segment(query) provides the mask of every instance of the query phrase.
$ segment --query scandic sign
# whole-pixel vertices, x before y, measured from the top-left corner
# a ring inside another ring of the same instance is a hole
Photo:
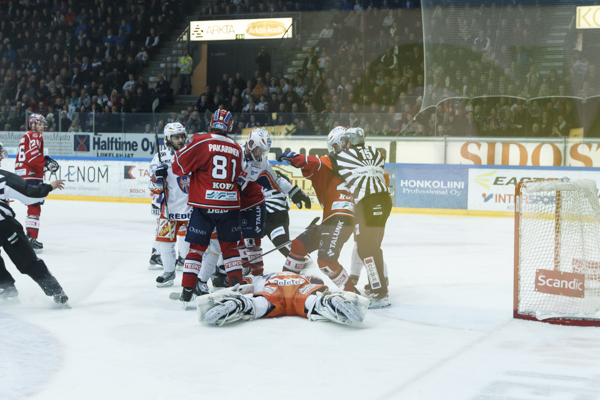
[[[536,269],[535,290],[537,292],[570,297],[585,298],[585,275],[577,273],[571,273],[559,271]]]
[[[195,41],[210,41],[225,40],[248,39],[268,39],[293,38],[293,18],[266,18],[264,19],[219,20],[217,21],[194,21],[190,22],[190,40]]]

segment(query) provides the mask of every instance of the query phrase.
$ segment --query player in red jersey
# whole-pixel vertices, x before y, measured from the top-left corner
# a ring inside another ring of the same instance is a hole
[[[331,162],[328,156],[313,156],[299,155],[290,151],[286,151],[277,159],[301,169],[304,177],[310,179],[319,201],[323,209],[323,222],[317,228],[308,230],[292,241],[290,253],[284,267],[284,271],[299,273],[304,267],[307,261],[305,256],[318,248],[318,261],[319,269],[326,275],[340,288],[347,291],[354,291],[355,287],[348,273],[338,261],[343,244],[349,239],[353,231],[354,205],[352,194],[339,186],[342,182],[332,170]],[[330,132],[330,138],[345,133],[345,127],[336,127]]]
[[[310,321],[329,321],[349,325],[360,324],[364,319],[369,303],[368,299],[357,294],[342,291],[330,292],[321,279],[314,276],[302,276],[288,272],[282,272],[259,276],[245,277],[244,281],[249,281],[248,285],[220,290],[197,298],[198,317],[200,321],[210,325],[220,326],[237,321],[248,321],[264,317],[297,316],[306,318]]]
[[[194,294],[198,295],[208,293],[208,288],[205,282],[198,279],[204,253],[208,247],[213,229],[217,226],[217,235],[230,285],[234,285],[242,282],[242,265],[237,245],[241,238],[240,210],[240,196],[237,183],[242,167],[242,150],[239,144],[226,135],[231,129],[233,117],[229,111],[217,110],[211,119],[211,132],[194,136],[193,140],[177,152],[172,164],[172,170],[175,175],[182,176],[190,174],[190,183],[188,203],[193,209],[186,235],[186,241],[190,243],[190,249],[185,261],[183,272],[181,301],[189,302]]]
[[[28,121],[31,129],[25,133],[19,143],[17,154],[17,159],[15,165],[15,173],[26,181],[27,185],[37,186],[43,184],[44,171],[56,172],[59,167],[58,163],[47,156],[43,155],[44,147],[42,135],[44,131],[46,121],[43,115],[39,114],[31,114]],[[42,201],[28,206],[26,222],[26,227],[27,235],[35,252],[40,253],[43,249],[43,244],[37,240],[40,226],[40,218]]]

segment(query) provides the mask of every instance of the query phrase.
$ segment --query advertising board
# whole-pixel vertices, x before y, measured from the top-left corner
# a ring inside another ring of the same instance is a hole
[[[246,40],[280,39],[293,37],[293,18],[264,18],[262,19],[241,19],[194,21],[190,21],[190,40],[195,41]]]

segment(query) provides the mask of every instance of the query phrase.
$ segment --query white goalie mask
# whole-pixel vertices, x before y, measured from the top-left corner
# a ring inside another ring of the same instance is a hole
[[[263,156],[270,151],[271,145],[271,141],[270,134],[265,129],[259,128],[253,129],[248,137],[246,144],[249,151],[249,154],[253,160],[257,161],[261,161]]]
[[[178,135],[182,134],[185,135],[184,138],[188,136],[187,135],[185,128],[181,123],[177,122],[172,122],[174,123],[169,123],[165,125],[164,132],[165,145],[170,146],[176,150],[180,150],[173,145],[172,138],[173,135]],[[185,140],[183,144],[181,147],[185,144]]]
[[[334,145],[339,145],[339,147],[343,149],[345,146],[345,144],[348,139],[346,135],[346,128],[342,126],[338,126],[333,129],[330,132],[327,139],[327,147],[330,152],[335,152]]]

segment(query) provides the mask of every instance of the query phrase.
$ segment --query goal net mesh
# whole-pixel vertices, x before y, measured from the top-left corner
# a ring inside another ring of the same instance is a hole
[[[595,182],[591,180],[583,180],[567,182],[560,180],[526,182],[522,184],[517,206],[519,222],[518,241],[519,250],[518,267],[518,313],[533,316],[539,319],[562,317],[585,318],[600,318],[600,206]],[[536,274],[537,270],[546,270],[581,274],[585,276],[585,297],[574,297],[539,292],[536,286]]]
[[[576,30],[577,3],[522,0],[518,5],[505,1],[494,2],[453,0],[422,0],[422,10],[424,35],[425,85],[421,110],[434,106],[446,99],[453,98],[510,97],[530,100],[554,97],[586,98],[600,95],[600,87],[597,83],[596,69],[600,61],[598,33],[595,29]]]

